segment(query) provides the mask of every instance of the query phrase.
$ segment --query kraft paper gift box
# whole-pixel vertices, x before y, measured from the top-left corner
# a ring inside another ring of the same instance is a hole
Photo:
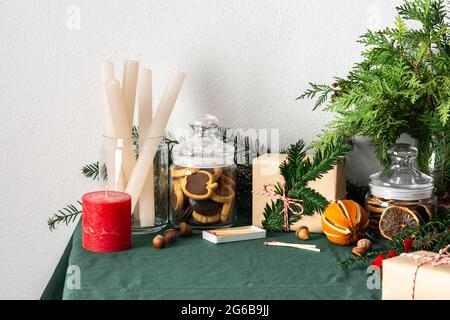
[[[401,255],[396,257],[384,260],[382,268],[382,300],[412,300],[413,290],[414,285],[414,300],[450,300],[450,265],[446,265],[442,264],[433,266],[431,262],[421,263],[420,259],[417,260],[413,257],[406,255]],[[423,257],[435,257],[437,253],[425,251],[418,251],[411,254],[411,255]],[[415,275],[417,269],[417,274]]]
[[[264,218],[263,214],[266,203],[270,203],[273,199],[264,195],[260,195],[255,192],[261,192],[265,184],[274,185],[278,182],[282,183],[283,179],[279,169],[280,163],[287,158],[287,154],[266,154],[256,158],[253,161],[253,182],[252,184],[254,193],[252,197],[252,224],[261,228]],[[320,179],[310,182],[307,186],[322,194],[328,201],[331,201],[344,198],[346,194],[345,171],[345,158],[343,161],[328,172]],[[307,226],[310,232],[318,233],[322,233],[321,215],[317,213],[311,216],[304,216],[289,228],[293,231],[301,225]]]

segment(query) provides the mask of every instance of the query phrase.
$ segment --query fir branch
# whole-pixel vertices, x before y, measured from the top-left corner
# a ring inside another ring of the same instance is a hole
[[[371,259],[379,255],[382,255],[386,256],[387,252],[392,250],[399,254],[404,251],[404,243],[405,239],[409,238],[413,239],[413,243],[411,251],[418,251],[423,250],[437,252],[448,244],[450,244],[450,210],[443,207],[438,207],[445,212],[439,220],[435,220],[422,225],[409,228],[398,232],[391,240],[387,240],[383,242],[378,250],[367,254],[363,257],[359,259],[354,259],[349,253],[348,257],[339,263],[343,269],[347,270],[353,267],[366,267]]]
[[[346,271],[352,268],[366,268],[371,260],[373,260],[381,253],[379,252],[368,252],[367,254],[361,257],[356,259],[352,256],[349,257],[339,262],[340,267],[345,271]]]
[[[312,189],[305,186],[296,186],[288,193],[288,197],[296,199],[300,199],[302,200],[301,204],[304,208],[303,215],[309,216],[315,213],[322,213],[327,206],[329,202],[321,194]]]
[[[337,164],[342,161],[342,157],[349,152],[352,148],[350,144],[345,143],[336,146],[332,144],[323,149],[317,151],[315,154],[311,164],[308,164],[309,170],[300,176],[297,176],[299,179],[296,184],[300,184],[316,180],[320,178]]]
[[[81,170],[82,174],[86,177],[91,179],[95,181],[98,181],[100,177],[101,177],[103,181],[107,181],[107,171],[105,163],[101,165],[101,170],[99,170],[99,161],[92,163],[83,166]]]
[[[58,211],[58,212],[48,219],[47,223],[50,230],[51,231],[55,230],[57,225],[63,222],[66,226],[70,223],[74,222],[78,216],[82,213],[81,206],[81,201],[78,200],[76,204],[70,204],[63,208],[59,210]]]
[[[317,213],[322,213],[328,204],[327,200],[319,193],[312,189],[306,186],[308,182],[313,181],[321,177],[327,172],[334,167],[352,147],[347,143],[343,143],[336,146],[330,146],[322,151],[320,150],[315,153],[311,162],[306,156],[306,147],[304,141],[300,140],[292,145],[287,149],[287,160],[280,164],[280,172],[284,178],[284,185],[278,184],[276,186],[274,192],[282,196],[284,191],[289,198],[301,200],[301,204],[303,207],[302,215],[308,216]],[[283,231],[284,219],[281,213],[283,209],[283,202],[279,200],[266,205],[264,212],[264,218],[263,227],[270,231]],[[289,219],[290,223],[296,222],[300,217],[289,212]]]

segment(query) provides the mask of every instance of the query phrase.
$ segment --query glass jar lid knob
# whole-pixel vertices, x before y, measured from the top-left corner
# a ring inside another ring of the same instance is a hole
[[[410,200],[416,200],[430,198],[433,192],[434,184],[433,178],[414,168],[413,164],[418,155],[418,149],[408,144],[396,144],[389,152],[392,164],[391,167],[370,176],[370,188],[372,193],[377,196],[387,199]]]

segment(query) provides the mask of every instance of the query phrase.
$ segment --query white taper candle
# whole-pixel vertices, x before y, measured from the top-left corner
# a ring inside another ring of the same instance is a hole
[[[142,190],[146,178],[152,164],[162,138],[170,116],[184,80],[185,76],[182,72],[176,71],[172,75],[160,102],[154,118],[147,134],[147,138],[153,138],[160,137],[160,139],[147,139],[140,151],[144,153],[139,157],[128,183],[126,190],[132,197],[132,210],[136,205],[137,201]]]
[[[114,79],[105,83],[105,87],[109,106],[114,126],[114,130],[117,138],[123,139],[125,143],[123,147],[123,154],[115,156],[119,158],[122,156],[123,161],[122,166],[126,179],[129,178],[133,170],[136,161],[133,149],[131,143],[131,130],[129,126],[128,118],[126,112],[122,92],[119,81]]]
[[[105,82],[113,80],[115,76],[114,73],[114,66],[113,61],[109,60],[101,63],[102,79],[102,87],[104,92],[103,123],[104,127],[103,131],[103,135],[108,138],[104,141],[105,163],[108,174],[108,189],[111,190],[123,191],[125,187],[121,178],[116,178],[115,173],[117,171],[114,166],[115,153],[110,141],[109,138],[115,138],[115,133],[112,118],[104,86]]]
[[[152,102],[152,73],[150,69],[142,68],[140,73],[138,85],[138,106],[139,134],[141,143],[143,143],[152,122],[153,113]],[[155,225],[155,209],[154,186],[154,181],[153,164],[152,164],[147,175],[139,200],[139,218],[141,227],[151,227]]]
[[[136,94],[137,83],[138,79],[139,63],[138,61],[130,60],[126,60],[124,67],[122,85],[123,97],[129,123],[130,130],[133,125]]]

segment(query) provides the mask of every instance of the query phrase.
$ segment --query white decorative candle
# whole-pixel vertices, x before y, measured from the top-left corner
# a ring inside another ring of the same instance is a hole
[[[136,95],[136,91],[138,78],[139,62],[132,60],[127,60],[124,66],[122,86],[123,96],[124,101],[128,119],[129,123],[130,131],[133,124]]]
[[[109,144],[113,141],[105,140],[104,144],[106,157],[105,162],[108,174],[108,189],[110,190],[123,191],[125,187],[123,184],[123,178],[119,177],[117,178],[115,174],[117,170],[120,173],[120,168],[118,170],[114,166],[115,160],[115,153],[114,148]],[[103,107],[104,122],[103,120],[104,128],[103,133],[105,137],[113,138],[116,137],[113,124],[109,106],[105,90],[104,95],[104,109]],[[104,82],[110,81],[114,79],[114,66],[113,61],[109,60],[101,63],[102,79],[102,87],[104,90]]]
[[[136,161],[134,153],[131,147],[131,131],[129,124],[128,117],[126,113],[122,92],[119,81],[117,80],[113,80],[105,82],[105,87],[110,111],[114,126],[114,130],[117,138],[122,138],[124,143],[123,148],[123,154],[121,155],[123,160],[122,167],[126,179],[129,178],[133,170]]]
[[[139,135],[141,138],[141,143],[145,140],[148,130],[151,124],[153,115],[152,110],[152,73],[150,69],[144,68],[141,72],[139,79],[138,101],[139,111]],[[153,163],[150,168],[139,199],[139,218],[141,227],[152,227],[155,223],[155,210],[154,187]]]
[[[159,145],[163,136],[170,116],[184,80],[185,76],[183,73],[176,71],[172,75],[168,85],[162,97],[154,118],[147,134],[147,139],[141,150],[144,153],[139,157],[128,183],[126,190],[132,197],[132,211],[136,205],[151,166]],[[150,138],[160,137],[161,139],[152,139]]]

